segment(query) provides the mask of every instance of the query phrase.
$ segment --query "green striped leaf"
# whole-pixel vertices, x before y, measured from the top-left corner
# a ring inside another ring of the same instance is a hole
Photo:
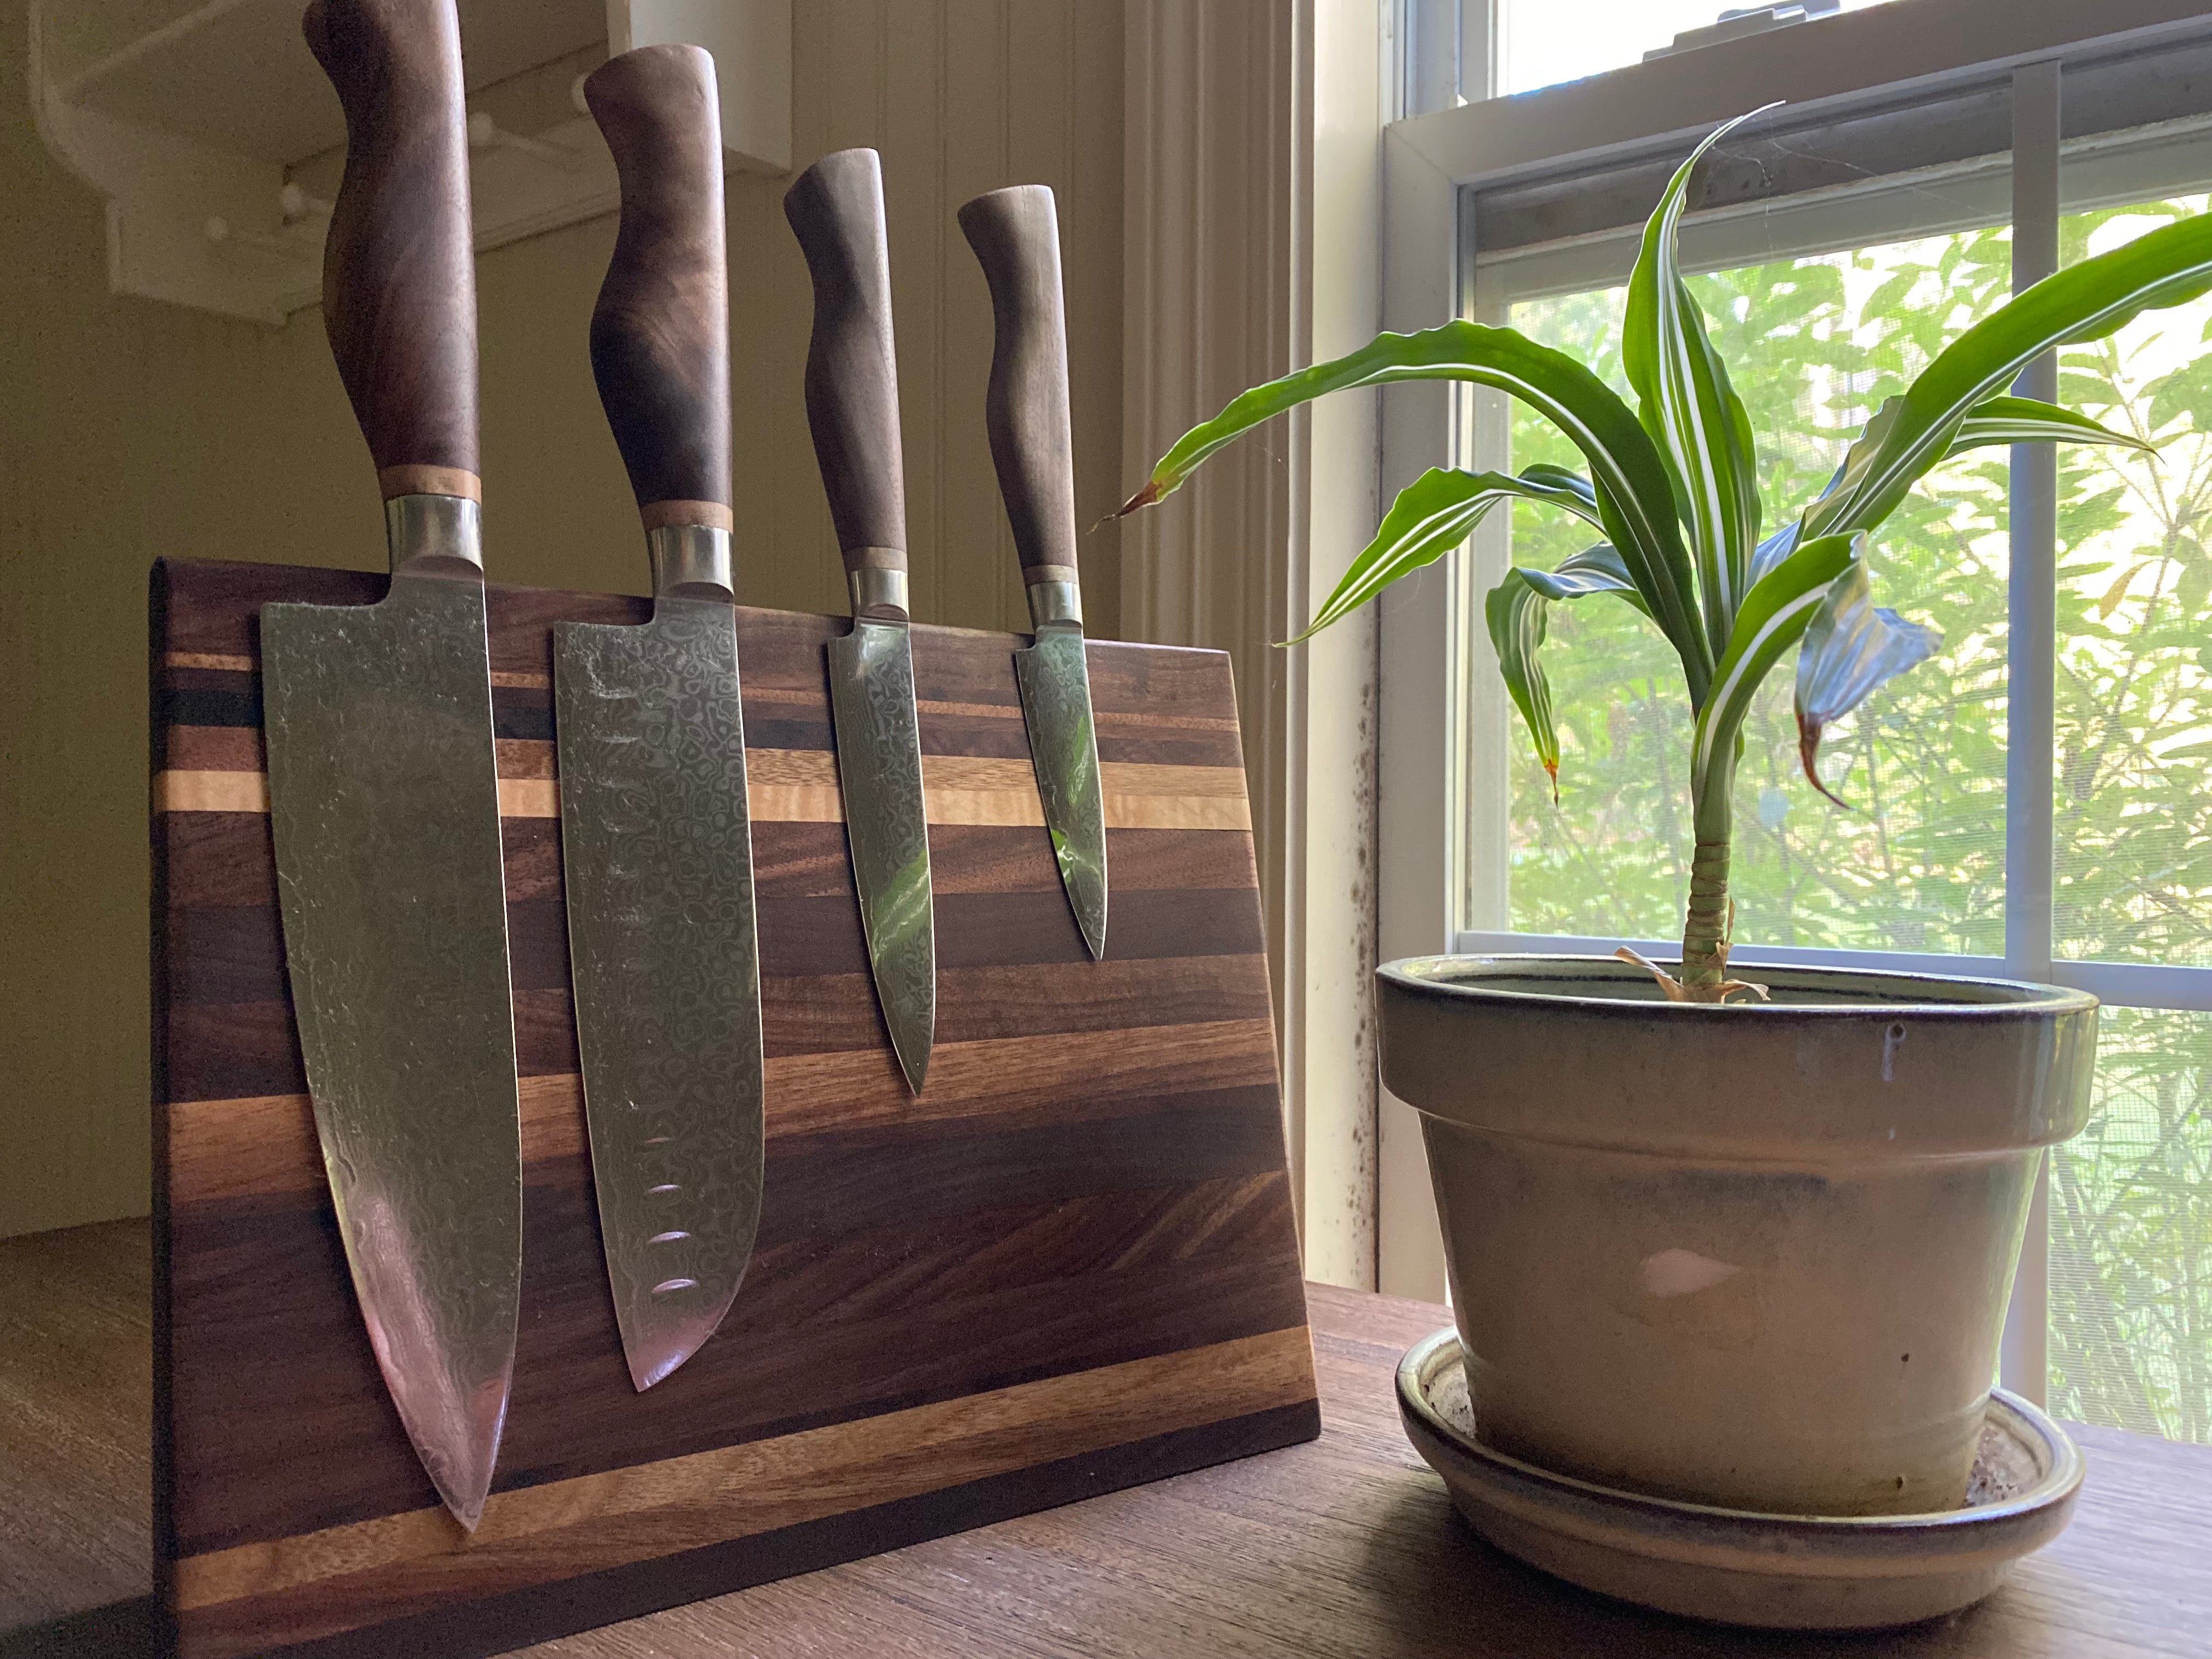
[[[1692,781],[1693,811],[1702,813],[1717,787],[1723,793],[1711,805],[1715,814],[1726,814],[1724,792],[1732,768],[1737,735],[1759,688],[1786,650],[1802,637],[1832,582],[1864,554],[1863,532],[1851,536],[1828,536],[1805,541],[1750,589],[1741,609],[1728,647],[1717,668],[1711,695],[1698,712],[1692,738]]]
[[[1821,782],[1814,763],[1826,725],[1852,710],[1879,686],[1923,661],[1941,646],[1941,636],[1934,629],[1904,620],[1893,611],[1875,607],[1865,560],[1855,557],[1847,569],[1830,585],[1805,629],[1798,665],[1795,703],[1802,764],[1812,785],[1839,805],[1847,805]]]
[[[1515,568],[1485,598],[1486,621],[1508,692],[1528,727],[1538,757],[1552,782],[1555,803],[1558,799],[1559,743],[1553,717],[1549,687],[1537,657],[1547,632],[1548,601],[1527,582],[1523,572]]]
[[[1713,653],[1723,650],[1748,582],[1748,568],[1761,518],[1754,442],[1747,412],[1731,386],[1725,365],[1712,345],[1701,313],[1680,273],[1677,253],[1679,228],[1693,171],[1714,143],[1763,111],[1754,111],[1719,126],[1702,141],[1674,173],[1647,225],[1626,295],[1623,343],[1624,368],[1640,400],[1643,422],[1668,459],[1690,533],[1704,622]]]
[[[1948,453],[1975,410],[2040,354],[2059,345],[2104,338],[2146,310],[2180,304],[2212,289],[2212,216],[2200,216],[2162,226],[2116,249],[2071,265],[2035,284],[1998,311],[1970,328],[1936,357],[1902,397],[1885,404],[1847,457],[1841,486],[1821,496],[1803,514],[1808,537],[1871,529],[1885,520],[1916,481]]]
[[[1163,500],[1220,447],[1277,415],[1330,392],[1420,380],[1453,380],[1487,386],[1521,399],[1560,429],[1586,459],[1599,523],[1624,560],[1639,593],[1681,659],[1693,703],[1703,700],[1714,653],[1696,614],[1694,575],[1679,529],[1667,462],[1625,402],[1591,372],[1564,354],[1537,344],[1512,330],[1458,321],[1411,335],[1385,332],[1357,351],[1253,388],[1233,399],[1217,416],[1187,432],[1156,465],[1150,481],[1120,509],[1122,515]]]
[[[1552,601],[1571,600],[1594,592],[1614,592],[1648,617],[1650,612],[1615,549],[1601,543],[1568,556],[1554,571],[1547,572],[1516,566],[1514,572],[1542,597]]]
[[[1370,543],[1358,554],[1308,627],[1285,645],[1300,642],[1344,617],[1399,579],[1428,565],[1462,544],[1486,514],[1500,501],[1518,498],[1553,503],[1596,525],[1598,520],[1594,493],[1587,482],[1553,466],[1529,467],[1519,478],[1493,472],[1474,473],[1455,469],[1431,469],[1400,493]]]
[[[2077,412],[2057,405],[2025,398],[2003,396],[1989,398],[1974,406],[1952,441],[1945,459],[1976,447],[2045,441],[2114,445],[2155,454],[2156,445],[2133,435],[2114,431]]]
[[[1548,605],[1594,593],[1613,592],[1648,616],[1644,602],[1616,549],[1600,544],[1571,556],[1552,572],[1515,567],[1486,598],[1486,620],[1509,694],[1527,725],[1539,758],[1552,781],[1554,800],[1558,800],[1559,751],[1548,684],[1537,656],[1547,634]]]

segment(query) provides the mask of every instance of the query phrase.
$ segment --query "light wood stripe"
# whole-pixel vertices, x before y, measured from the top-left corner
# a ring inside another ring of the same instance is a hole
[[[835,1131],[931,1121],[983,1120],[1066,1102],[1072,1089],[1085,1089],[1094,1115],[1109,1115],[1115,1102],[1275,1082],[1272,1023],[1255,1018],[939,1044],[933,1053],[929,1091],[919,1101],[908,1095],[890,1051],[878,1048],[773,1057],[765,1061],[766,1127],[770,1141]],[[318,1190],[325,1181],[308,1096],[289,1095],[173,1103],[167,1107],[171,1201],[181,1206]],[[520,1135],[526,1166],[584,1155],[586,1142],[580,1078],[555,1073],[520,1079]]]
[[[501,817],[554,819],[559,817],[558,782],[550,778],[515,778],[502,776],[497,781]]]
[[[831,1426],[492,1495],[474,1536],[465,1534],[442,1508],[428,1509],[183,1559],[176,1565],[174,1603],[181,1613],[311,1586],[328,1586],[339,1603],[364,1592],[400,1599],[430,1589],[455,1598],[611,1568],[927,1494],[1030,1467],[1304,1401],[1312,1395],[1310,1338],[1303,1326],[1001,1389]]]
[[[1243,772],[1237,769],[1106,763],[1101,766],[1107,825],[1117,829],[1175,829],[1248,831],[1250,827]],[[927,820],[935,825],[1042,826],[1044,820],[1032,770],[1025,760],[932,756],[923,757]],[[747,752],[749,799],[753,817],[759,822],[836,823],[844,819],[834,756],[822,751],[763,750]],[[154,781],[155,813],[268,811],[265,777],[257,771],[174,769],[157,775]],[[550,744],[533,740],[500,740],[500,811],[509,818],[552,818],[559,817],[558,785],[551,775]]]
[[[152,810],[156,816],[172,813],[198,812],[267,813],[270,809],[265,775],[258,772],[192,770],[167,770],[154,776]]]

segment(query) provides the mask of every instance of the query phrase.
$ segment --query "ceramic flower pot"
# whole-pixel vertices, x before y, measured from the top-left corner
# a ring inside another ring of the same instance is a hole
[[[1379,969],[1382,1080],[1421,1115],[1478,1432],[1485,1444],[1550,1470],[1671,1498],[1778,1514],[1902,1514],[1953,1507],[1963,1500],[1982,1427],[2031,1189],[2045,1148],[2079,1132],[2088,1109],[2098,1004],[2085,994],[2037,985],[1844,970],[1759,969],[1771,1005],[1671,1005],[1640,968],[1605,958],[1502,957],[1407,958]]]

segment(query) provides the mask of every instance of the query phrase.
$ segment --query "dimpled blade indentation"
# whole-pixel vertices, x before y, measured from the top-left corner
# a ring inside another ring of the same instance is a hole
[[[634,1383],[641,1391],[670,1375],[714,1332],[736,1296],[750,1259],[760,1216],[763,1156],[763,1037],[749,816],[734,615],[727,603],[664,596],[645,626],[562,625],[556,628],[555,695],[568,930],[594,1186],[613,1302]]]

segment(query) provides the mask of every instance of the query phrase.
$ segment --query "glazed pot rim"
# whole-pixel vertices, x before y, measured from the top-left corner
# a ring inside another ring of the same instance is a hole
[[[1407,993],[1498,1006],[1547,1006],[1634,1018],[1661,1012],[1668,1018],[1969,1020],[2051,1018],[2091,1012],[2100,1001],[2088,992],[2039,982],[1990,976],[1935,975],[1882,969],[1782,964],[1741,964],[1736,970],[1784,990],[1823,991],[1860,999],[1847,1002],[1741,1000],[1726,1004],[1673,1002],[1654,994],[1615,995],[1483,982],[1488,979],[1603,981],[1632,992],[1655,984],[1642,967],[1611,956],[1543,952],[1479,952],[1402,957],[1382,964],[1376,977]]]

